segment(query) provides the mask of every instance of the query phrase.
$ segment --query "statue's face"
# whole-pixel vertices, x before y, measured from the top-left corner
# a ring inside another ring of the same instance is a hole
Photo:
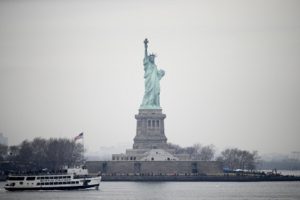
[[[155,59],[155,57],[154,56],[150,56],[149,59],[151,63],[154,63]]]

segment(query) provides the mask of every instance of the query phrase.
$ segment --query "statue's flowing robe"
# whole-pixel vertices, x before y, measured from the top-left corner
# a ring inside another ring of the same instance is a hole
[[[158,70],[156,65],[155,64],[150,62],[149,60],[149,56],[144,57],[144,67],[145,75],[144,73],[145,85],[145,91],[142,104],[141,103],[141,108],[155,109],[160,108],[160,86],[159,82],[164,75],[166,73],[162,70]]]

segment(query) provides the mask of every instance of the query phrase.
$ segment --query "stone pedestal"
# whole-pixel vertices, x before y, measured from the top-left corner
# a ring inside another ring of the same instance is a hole
[[[165,135],[164,126],[164,120],[166,117],[166,115],[162,113],[162,109],[139,109],[139,113],[135,117],[137,121],[136,135],[134,139],[133,149],[127,149],[125,154],[112,154],[112,161],[125,161],[129,160],[144,161],[162,161],[179,160],[183,158],[182,156],[178,158],[175,154],[175,149],[169,149],[167,143],[167,139]]]
[[[163,114],[161,109],[139,109],[139,114],[135,115],[136,121],[137,119],[137,124],[136,135],[134,139],[133,149],[166,149],[167,147],[167,139],[165,135],[164,128],[164,120],[166,116],[167,115]]]

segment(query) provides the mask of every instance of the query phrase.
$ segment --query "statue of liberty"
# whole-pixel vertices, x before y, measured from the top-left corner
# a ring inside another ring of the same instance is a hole
[[[143,62],[144,68],[145,74],[144,72],[145,86],[145,91],[142,104],[141,103],[140,109],[160,109],[160,85],[159,83],[161,79],[164,75],[165,74],[164,70],[158,70],[156,65],[155,63],[155,59],[156,55],[152,54],[148,55],[148,50],[147,52],[148,44],[148,40],[147,37],[144,41],[145,49],[145,56]]]

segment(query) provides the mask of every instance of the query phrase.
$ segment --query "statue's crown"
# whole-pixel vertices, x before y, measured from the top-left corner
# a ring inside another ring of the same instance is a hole
[[[148,56],[156,57],[156,54],[153,53]]]

